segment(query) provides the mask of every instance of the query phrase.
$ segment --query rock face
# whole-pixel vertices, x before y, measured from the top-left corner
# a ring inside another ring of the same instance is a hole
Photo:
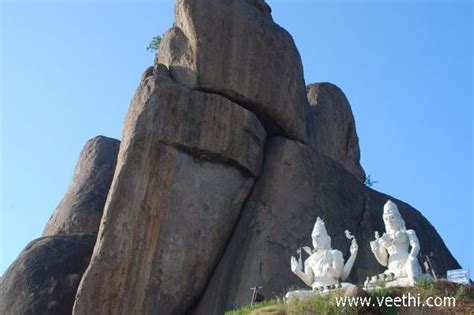
[[[354,119],[348,101],[340,89],[328,83],[310,85],[306,93],[300,56],[290,35],[272,20],[270,7],[262,0],[176,0],[175,24],[164,37],[154,66],[145,71],[131,104],[125,123],[122,142],[101,137],[90,140],[83,151],[70,188],[45,229],[44,235],[57,235],[42,238],[29,245],[0,281],[0,313],[27,314],[113,314],[219,314],[250,302],[250,287],[263,286],[261,293],[267,298],[285,294],[290,287],[304,287],[303,283],[290,271],[290,258],[299,247],[311,244],[310,234],[317,215],[324,219],[334,248],[342,251],[347,259],[350,242],[343,234],[347,228],[358,238],[359,250],[349,281],[356,283],[383,270],[370,251],[369,243],[374,237],[374,231],[383,231],[382,206],[389,198],[395,201],[409,228],[417,232],[423,253],[436,252],[436,270],[441,273],[458,265],[435,230],[419,212],[403,202],[365,187]],[[91,257],[91,248],[97,234],[97,240]],[[92,233],[88,237],[77,233]]]
[[[43,237],[30,242],[15,261],[0,279],[0,314],[70,314],[74,301],[74,297],[82,275],[88,265],[95,241],[95,235],[70,235],[66,236],[55,236]]]
[[[238,0],[226,1],[204,0],[180,0],[176,2],[174,27],[165,35],[156,61],[169,66],[173,78],[178,82],[191,88],[221,94],[254,112],[265,126],[269,134],[280,134],[306,143],[308,139],[306,124],[308,110],[302,66],[300,56],[290,35],[272,20],[269,6],[262,0]]]
[[[114,172],[120,143],[118,140],[101,136],[97,136],[87,142],[82,151],[74,172],[73,180],[63,199],[60,203],[51,217],[43,232],[43,236],[71,234],[97,234],[103,210]]]
[[[56,209],[44,230],[42,237],[31,242],[4,274],[0,281],[0,314],[70,314],[72,309],[76,292],[82,276],[89,263],[96,238],[105,202],[113,176],[120,142],[117,140],[101,136],[97,136],[87,142],[82,151],[74,173],[72,182],[62,201]]]
[[[348,229],[355,235],[359,245],[359,252],[348,281],[355,283],[364,281],[366,276],[383,271],[370,250],[369,241],[374,239],[374,231],[383,231],[382,211],[383,205],[391,197],[379,193],[366,187],[339,164],[306,146],[280,137],[274,137],[267,140],[266,154],[262,174],[247,202],[233,234],[200,300],[192,309],[191,314],[222,314],[228,310],[250,303],[251,291],[248,289],[257,285],[263,287],[259,292],[269,299],[275,296],[282,296],[291,288],[305,288],[304,283],[290,272],[290,255],[296,255],[296,248],[303,246],[311,246],[310,234],[317,216],[325,220],[327,230],[332,239],[332,247],[342,251],[347,260],[350,241],[344,237],[344,230]],[[437,267],[439,272],[459,266],[448,250],[435,230],[419,212],[403,202],[395,201],[407,223],[407,228],[418,230],[421,247],[424,252],[437,251]]]
[[[158,65],[153,74],[145,76],[133,100],[126,120],[117,168],[105,209],[98,239],[91,262],[81,282],[74,308],[74,314],[108,313],[121,314],[182,314],[196,299],[202,291],[208,278],[230,235],[243,203],[249,193],[254,181],[254,176],[260,174],[265,136],[264,128],[253,114],[245,109],[218,95],[190,90],[173,82],[164,66]]]
[[[315,148],[322,153],[343,165],[346,169],[356,176],[360,181],[364,182],[365,178],[365,173],[360,163],[360,155],[359,142],[355,126],[355,122],[349,102],[343,92],[336,86],[330,83],[315,83],[307,86],[308,96],[308,100],[310,105],[313,124],[311,128],[315,142]]]

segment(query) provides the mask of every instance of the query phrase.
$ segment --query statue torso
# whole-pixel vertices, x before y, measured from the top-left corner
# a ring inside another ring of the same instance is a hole
[[[394,232],[390,233],[384,233],[382,237],[382,245],[386,248],[389,255],[388,264],[388,271],[393,272],[397,276],[405,276],[405,267],[409,254],[409,240],[407,232],[404,230]]]
[[[403,230],[398,231],[391,233],[384,233],[382,236],[382,244],[387,250],[390,256],[399,254],[404,252],[408,254],[409,242],[407,232]]]
[[[321,250],[314,253],[305,261],[305,265],[310,267],[315,278],[315,280],[313,284],[313,288],[330,284],[335,284],[339,282],[339,279],[334,278],[327,272],[327,268],[334,265],[334,260],[339,258],[333,253],[337,251],[331,249],[327,250]]]
[[[323,270],[325,265],[329,265],[329,267],[332,263],[333,258],[331,253],[330,250],[323,250],[312,254],[306,261],[305,263],[309,265],[312,270],[313,274],[316,276],[325,276],[325,271]]]

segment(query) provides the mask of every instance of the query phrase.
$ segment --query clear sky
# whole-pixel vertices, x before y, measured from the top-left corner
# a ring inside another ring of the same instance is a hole
[[[421,211],[435,227],[461,265],[474,271],[473,202],[473,80],[473,4],[467,1],[284,1],[270,0],[274,19],[292,34],[301,54],[307,83],[326,81],[334,83],[341,87],[351,102],[361,146],[363,168],[378,182],[374,189],[388,193],[409,203]],[[173,22],[173,3],[169,1],[53,1],[1,0],[0,70],[1,137],[0,172],[0,275],[7,268],[29,241],[39,237],[47,221],[67,189],[80,151],[87,140],[99,134],[119,138],[126,112],[143,70],[153,62],[153,54],[146,52],[145,48],[153,36],[164,33]]]

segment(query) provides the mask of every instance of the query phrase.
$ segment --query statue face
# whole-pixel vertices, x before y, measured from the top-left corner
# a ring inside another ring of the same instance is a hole
[[[400,230],[402,226],[402,224],[401,217],[398,215],[392,212],[388,212],[383,214],[383,220],[387,231],[388,230]]]
[[[330,239],[328,235],[319,231],[315,231],[312,235],[313,242],[313,246],[315,250],[326,249],[330,247],[329,245],[330,243]]]

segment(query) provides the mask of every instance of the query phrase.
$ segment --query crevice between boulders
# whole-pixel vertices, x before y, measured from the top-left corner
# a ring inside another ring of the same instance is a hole
[[[369,199],[367,191],[368,187],[364,187],[364,209],[358,222],[357,223],[356,227],[355,236],[359,236],[362,226],[362,224],[366,215],[367,213],[368,215],[368,205]]]
[[[357,242],[359,248],[358,251],[358,255],[360,255],[361,251],[362,251],[360,247],[364,245],[359,242],[359,240],[363,239],[362,234],[364,224],[363,224],[369,214],[369,200],[368,187],[364,187],[364,208],[358,221],[356,225],[356,229],[353,234]],[[352,282],[356,283],[360,283],[364,279],[359,279],[359,274],[353,274],[351,270],[351,272],[348,278],[352,279]],[[344,252],[344,257],[349,257],[350,255],[350,247]],[[354,271],[354,266],[353,269]]]
[[[364,187],[364,208],[360,216],[360,219],[357,221],[356,228],[353,234],[356,239],[356,241],[361,238],[360,237],[361,231],[363,225],[361,224],[363,223],[365,218],[368,213],[368,203],[369,199],[367,191],[368,187]],[[344,252],[344,257],[349,257],[350,255],[350,247]],[[360,244],[358,242],[358,244],[360,248]]]
[[[236,104],[253,113],[259,120],[267,133],[267,137],[280,136],[292,141],[307,145],[300,140],[290,137],[284,133],[283,128],[279,125],[267,115],[260,111],[257,111],[256,108],[260,108],[260,106],[254,106],[252,107],[238,99],[231,96],[227,93],[210,89],[204,88],[193,88],[193,90],[205,93],[218,95]]]
[[[226,241],[222,252],[212,269],[212,272],[208,278],[206,284],[198,297],[192,305],[188,309],[185,314],[192,315],[208,288],[217,268],[220,264],[222,259],[227,251],[232,240],[236,234],[236,230],[245,216],[244,212],[248,204],[250,199],[254,192],[260,179],[260,176],[257,176],[254,183],[242,205],[237,218],[233,227],[231,233]],[[268,140],[272,138],[278,136],[268,136],[268,133],[263,146],[263,154],[262,173],[265,166],[265,161],[267,154],[268,147],[267,149]],[[290,141],[294,141],[309,148],[309,149],[314,150],[311,146],[300,142],[296,140],[287,138],[283,136],[277,135]],[[228,279],[226,280],[231,280],[232,275],[227,275]],[[280,244],[274,243],[280,246],[284,246]]]
[[[208,278],[204,287],[196,299],[186,311],[185,314],[190,315],[194,314],[193,312],[196,306],[198,305],[209,286],[215,272],[225,254],[225,253],[229,246],[236,232],[236,230],[244,214],[244,210],[258,183],[260,176],[256,177],[255,176],[255,180],[248,194],[242,204],[239,211],[238,215],[232,228],[232,230],[229,236],[225,242],[225,244],[221,253],[212,269],[212,271]],[[263,146],[264,147],[263,158],[264,159],[266,155],[265,150],[266,152],[266,145],[268,137],[267,137]],[[262,172],[263,170],[263,164],[262,166]]]
[[[195,159],[198,160],[208,161],[216,163],[220,163],[225,165],[229,165],[234,167],[241,171],[246,178],[251,177],[256,177],[257,175],[252,173],[251,171],[241,165],[236,161],[232,159],[222,157],[221,155],[214,153],[210,151],[202,150],[196,148],[192,148],[179,143],[167,142],[161,139],[157,141],[167,146],[173,147],[174,148],[181,152],[183,152],[189,155]]]

